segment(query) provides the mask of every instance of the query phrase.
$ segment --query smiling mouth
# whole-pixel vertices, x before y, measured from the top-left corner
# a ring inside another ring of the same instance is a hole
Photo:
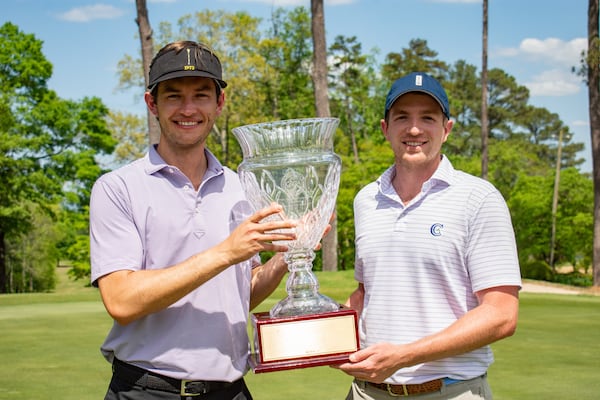
[[[421,146],[427,142],[419,142],[409,141],[405,141],[404,144],[408,146],[415,147]]]
[[[195,121],[177,121],[176,124],[182,126],[189,127],[199,125],[199,122]]]

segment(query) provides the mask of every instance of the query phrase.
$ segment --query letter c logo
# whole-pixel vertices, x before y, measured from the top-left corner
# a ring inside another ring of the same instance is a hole
[[[430,232],[432,236],[441,236],[442,234],[443,224],[438,223],[434,223],[430,228]]]

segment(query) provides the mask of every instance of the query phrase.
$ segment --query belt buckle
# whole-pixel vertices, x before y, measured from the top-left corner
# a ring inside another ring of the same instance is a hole
[[[204,383],[199,381],[187,380],[181,380],[180,395],[181,396],[199,396],[207,393],[208,391],[207,385]],[[188,383],[192,383],[199,384],[202,386],[201,390],[194,393],[189,393],[187,392],[188,388],[187,387]]]
[[[395,397],[405,397],[409,396],[409,394],[406,385],[396,385],[386,384],[387,391],[390,396]],[[391,390],[392,386],[401,386],[403,391],[403,393],[396,393]]]

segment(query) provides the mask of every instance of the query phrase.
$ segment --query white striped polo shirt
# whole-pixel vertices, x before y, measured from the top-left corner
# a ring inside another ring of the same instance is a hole
[[[493,287],[506,285],[521,286],[521,280],[513,228],[507,206],[499,191],[487,181],[454,169],[445,156],[437,170],[423,186],[420,194],[405,207],[391,184],[395,171],[393,166],[384,172],[377,181],[366,186],[358,193],[354,201],[356,240],[355,278],[365,286],[364,307],[359,326],[361,346],[365,347],[379,342],[408,343],[442,330],[479,304],[474,292]],[[468,353],[401,369],[385,381],[398,384],[418,383],[442,377],[468,379],[484,374],[493,360],[491,349],[487,346]]]

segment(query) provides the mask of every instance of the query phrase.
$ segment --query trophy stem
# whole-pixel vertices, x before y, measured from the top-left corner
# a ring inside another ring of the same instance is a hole
[[[319,293],[319,286],[318,281],[312,270],[312,262],[315,257],[314,251],[310,249],[297,249],[285,253],[284,258],[288,265],[289,275],[286,283],[287,297],[279,302],[271,309],[270,314],[271,317],[295,316],[335,311],[339,310],[338,303],[326,296]]]

